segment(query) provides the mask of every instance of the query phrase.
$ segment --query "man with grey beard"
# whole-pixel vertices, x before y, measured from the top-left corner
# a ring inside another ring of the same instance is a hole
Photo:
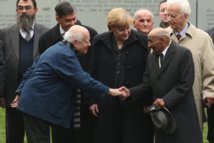
[[[37,7],[36,0],[17,0],[16,4],[17,22],[16,24],[8,28],[3,29],[2,35],[2,43],[0,48],[2,48],[3,54],[0,55],[4,57],[4,64],[0,64],[0,69],[4,69],[0,71],[0,106],[6,108],[6,143],[24,143],[24,129],[22,115],[19,111],[10,107],[10,105],[15,96],[15,90],[17,86],[22,78],[23,73],[25,72],[28,67],[30,67],[33,61],[38,55],[38,42],[39,38],[44,32],[49,30],[43,26],[39,24],[35,23],[35,16],[38,10]]]

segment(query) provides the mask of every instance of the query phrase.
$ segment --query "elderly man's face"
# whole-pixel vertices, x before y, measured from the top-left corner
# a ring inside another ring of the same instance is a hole
[[[154,34],[149,34],[148,37],[148,48],[151,48],[152,49],[154,54],[156,54],[156,55],[161,53],[164,49],[166,47],[164,47],[162,42],[164,41],[161,41],[160,37],[158,37]]]
[[[89,46],[91,46],[90,40],[90,36],[88,31],[83,33],[83,37],[82,41],[76,41],[76,46],[75,47],[78,53],[82,54],[86,54],[88,50]]]
[[[152,16],[146,13],[145,13],[141,15],[137,15],[139,16],[135,19],[134,24],[134,26],[138,31],[143,33],[147,35],[152,29],[153,27],[154,22],[153,21]]]
[[[173,4],[175,5],[169,5],[167,9],[168,11],[169,19],[169,23],[171,27],[174,31],[178,32],[182,31],[186,24],[188,16],[180,11],[179,5]]]

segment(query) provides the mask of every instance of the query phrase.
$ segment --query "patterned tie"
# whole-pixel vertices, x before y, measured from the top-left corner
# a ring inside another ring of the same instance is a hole
[[[179,41],[181,37],[182,36],[178,33],[176,36],[178,40]]]
[[[27,34],[26,35],[25,40],[28,41],[32,38],[31,37],[30,31],[26,31]]]

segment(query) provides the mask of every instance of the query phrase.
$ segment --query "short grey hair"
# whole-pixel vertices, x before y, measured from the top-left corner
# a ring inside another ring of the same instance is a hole
[[[81,42],[83,38],[83,34],[82,33],[78,31],[77,33],[75,30],[75,32],[71,30],[68,30],[65,34],[63,38],[64,38],[64,40],[70,43],[74,42],[72,41],[77,41]]]
[[[167,0],[167,4],[170,6],[171,5],[178,4],[180,7],[181,12],[185,14],[190,15],[191,13],[191,9],[190,4],[188,0]]]

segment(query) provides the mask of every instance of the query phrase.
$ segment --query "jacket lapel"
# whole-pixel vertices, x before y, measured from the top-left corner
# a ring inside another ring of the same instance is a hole
[[[34,32],[34,37],[33,41],[34,39],[33,46],[33,57],[34,59],[36,55],[37,57],[38,48],[38,44],[40,33],[42,33],[41,28],[36,24],[35,23]]]
[[[12,43],[12,47],[14,48],[15,54],[17,58],[18,60],[19,58],[19,38],[16,37],[19,37],[19,28],[16,26],[14,26],[10,32],[10,35]]]

